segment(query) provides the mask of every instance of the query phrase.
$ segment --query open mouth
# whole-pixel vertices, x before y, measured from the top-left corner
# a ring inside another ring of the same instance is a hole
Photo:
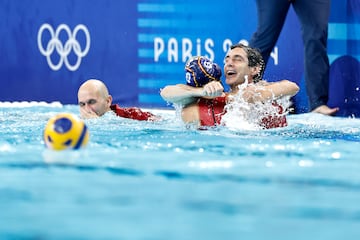
[[[231,76],[236,75],[236,71],[232,70],[230,70],[226,72],[227,77],[228,76]]]

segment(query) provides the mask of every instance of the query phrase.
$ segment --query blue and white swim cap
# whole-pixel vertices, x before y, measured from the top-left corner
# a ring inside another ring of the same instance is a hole
[[[187,85],[195,87],[201,87],[211,81],[221,81],[220,79],[222,75],[222,72],[220,66],[209,59],[203,56],[197,56],[190,58],[187,62],[185,66],[185,74]]]

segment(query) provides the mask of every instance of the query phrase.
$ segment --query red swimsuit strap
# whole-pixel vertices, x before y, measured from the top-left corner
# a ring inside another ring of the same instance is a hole
[[[203,126],[213,126],[220,125],[222,116],[225,112],[224,113],[224,108],[226,104],[226,97],[217,97],[213,99],[210,99],[200,98],[198,102],[200,119],[200,125]]]

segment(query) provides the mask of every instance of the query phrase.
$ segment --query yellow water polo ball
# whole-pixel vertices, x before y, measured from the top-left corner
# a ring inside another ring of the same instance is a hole
[[[49,119],[45,127],[43,136],[46,147],[54,150],[77,149],[86,146],[89,140],[89,132],[87,127],[85,123],[75,115],[70,113],[60,113]]]

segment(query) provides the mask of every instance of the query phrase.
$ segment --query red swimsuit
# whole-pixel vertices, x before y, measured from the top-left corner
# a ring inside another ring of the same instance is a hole
[[[136,120],[140,120],[145,121],[149,120],[153,120],[157,117],[155,115],[149,112],[145,112],[138,108],[134,107],[125,108],[121,108],[118,104],[115,104],[110,106],[111,110],[115,112],[117,116],[128,118]]]
[[[217,97],[213,99],[210,99],[200,98],[198,102],[200,121],[200,125],[203,126],[213,126],[220,125],[222,116],[225,114],[224,108],[226,104],[226,97]]]
[[[224,108],[226,104],[226,97],[217,97],[213,99],[200,98],[198,102],[200,121],[200,126],[216,126],[221,124],[222,117],[225,113]],[[267,129],[287,126],[287,121],[285,115],[269,115],[266,117],[262,118],[260,126]],[[278,107],[278,113],[281,114],[283,113],[283,108],[279,105],[274,102],[273,105]]]

